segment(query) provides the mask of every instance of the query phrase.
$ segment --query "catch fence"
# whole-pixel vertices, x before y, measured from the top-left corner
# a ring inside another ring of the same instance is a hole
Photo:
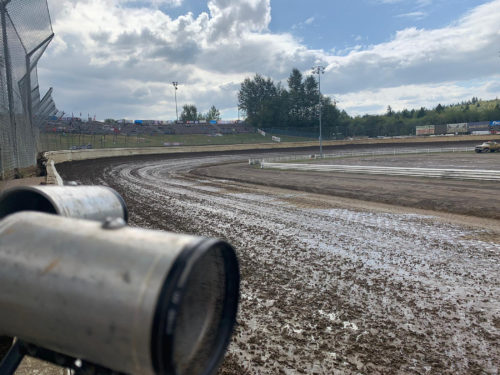
[[[46,0],[0,0],[0,22],[1,26],[0,49],[0,171],[2,179],[10,176],[18,169],[36,165],[36,157],[39,150],[39,130],[48,117],[57,113],[50,90],[41,98],[38,82],[37,64],[53,37],[52,25]]]

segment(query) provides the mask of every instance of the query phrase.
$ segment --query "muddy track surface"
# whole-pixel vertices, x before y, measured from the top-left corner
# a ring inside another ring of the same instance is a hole
[[[88,184],[106,184],[120,191],[129,207],[131,225],[225,238],[237,248],[242,273],[241,302],[236,331],[219,374],[497,374],[500,366],[500,281],[500,245],[494,240],[497,228],[481,229],[448,223],[431,215],[350,206],[333,197],[194,175],[188,172],[204,165],[243,160],[249,156],[220,156],[94,161],[62,165],[59,169],[64,178]]]
[[[221,165],[205,166],[194,169],[192,173],[200,176],[229,179],[235,181],[296,190],[335,196],[423,209],[500,220],[500,181],[468,181],[448,179],[377,175],[325,172],[303,171],[290,170],[286,171],[263,169],[243,163],[229,163]],[[363,161],[349,158],[347,159],[334,159],[335,163],[346,164],[363,165]],[[382,164],[380,160],[367,160],[364,165],[391,165],[390,161]],[[500,168],[500,155],[497,156],[498,165],[490,166]],[[500,171],[491,170],[492,175]],[[410,161],[408,165],[415,165]]]

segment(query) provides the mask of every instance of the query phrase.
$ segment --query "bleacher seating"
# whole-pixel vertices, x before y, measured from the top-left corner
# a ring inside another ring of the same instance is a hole
[[[225,123],[212,124],[208,123],[183,123],[151,124],[117,123],[106,123],[95,121],[84,122],[77,120],[60,120],[48,122],[45,129],[46,132],[72,133],[87,134],[112,134],[116,133],[126,135],[160,135],[165,134],[169,135],[176,134],[207,134],[205,135],[251,133],[255,131],[243,122]]]

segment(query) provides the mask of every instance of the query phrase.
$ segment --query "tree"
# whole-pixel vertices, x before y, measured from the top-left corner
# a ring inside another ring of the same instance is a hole
[[[318,88],[318,84],[316,80],[313,76],[309,76],[304,80],[303,87],[303,92],[302,97],[299,102],[303,108],[303,114],[304,120],[308,121],[308,127],[312,126],[312,123],[315,122],[318,117],[316,108],[318,107],[319,95]]]
[[[382,115],[368,115],[351,117],[344,111],[339,111],[335,103],[327,96],[319,95],[317,81],[314,76],[305,76],[297,69],[293,69],[287,80],[288,86],[285,90],[279,83],[275,84],[270,78],[265,78],[258,74],[253,77],[245,79],[238,94],[238,102],[239,108],[246,112],[248,124],[258,127],[270,127],[280,130],[289,130],[294,131],[298,134],[303,133],[319,134],[318,103],[321,99],[322,130],[324,137],[361,136],[391,136],[415,134],[415,127],[419,125],[436,124],[445,124],[496,120],[500,119],[500,103],[498,99],[490,102],[486,102],[474,97],[469,101],[451,105],[443,105],[439,104],[431,110],[424,107],[416,109],[404,109],[400,111],[394,111],[391,106],[387,106],[387,112]]]
[[[294,68],[291,73],[287,81],[289,90],[289,121],[291,126],[298,127],[301,123],[303,126],[303,121],[306,114],[304,110],[305,91],[304,84],[302,81],[302,74],[298,69]]]
[[[401,113],[401,115],[405,118],[412,118],[412,115],[410,111],[408,111],[405,107]]]
[[[322,96],[322,121],[323,133],[327,135],[327,137],[331,136],[336,133],[341,132],[340,129],[347,127],[343,122],[342,114],[338,109],[335,104],[333,104],[330,97],[326,97]],[[317,119],[314,119],[314,123],[316,123]]]
[[[425,116],[427,112],[425,108],[423,107],[421,107],[417,113],[417,118],[421,118]]]
[[[302,81],[303,78],[301,73],[297,68],[293,68],[293,69],[287,81],[290,93],[295,93],[299,95],[301,95],[304,89],[304,85]]]
[[[258,127],[269,126],[276,122],[276,119],[279,115],[280,111],[276,110],[276,106],[279,102],[280,96],[280,88],[269,78],[265,78],[257,73],[252,79],[246,78],[241,85],[238,95],[238,105],[246,114],[248,123],[253,126]]]
[[[219,120],[221,119],[220,112],[213,104],[204,117],[205,120],[210,121],[215,120]]]
[[[183,106],[182,114],[181,112],[180,120],[184,122],[189,121],[194,121],[198,120],[198,116],[197,109],[195,105],[189,105],[187,104]]]

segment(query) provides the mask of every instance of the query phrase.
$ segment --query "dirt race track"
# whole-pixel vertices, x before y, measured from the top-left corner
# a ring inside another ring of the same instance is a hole
[[[452,192],[451,196],[477,194],[484,184],[462,186],[458,181],[438,181],[379,179],[363,176],[350,177],[342,190],[313,190],[319,180],[309,175],[274,175],[270,184],[267,172],[245,166],[248,155],[178,156],[89,161],[64,164],[57,167],[63,178],[87,184],[106,184],[120,191],[129,207],[131,225],[225,238],[237,248],[242,274],[241,302],[237,329],[219,374],[498,374],[500,366],[500,220],[455,215],[450,208],[446,214],[380,203],[385,202],[416,207],[388,197],[377,200],[372,196],[385,194],[387,188],[397,186],[407,190],[408,200],[418,188],[418,182]],[[354,200],[346,192],[353,189],[368,196],[356,196],[378,202]],[[498,210],[498,186],[488,185],[488,191],[496,192],[494,204]],[[448,208],[462,203],[447,201]],[[423,204],[422,208],[437,208]],[[346,176],[335,176],[336,181]]]
[[[308,172],[290,170],[286,171],[262,169],[241,162],[220,165],[206,166],[195,169],[193,173],[202,176],[230,179],[236,181],[245,182],[309,192],[382,203],[395,204],[409,207],[496,219],[500,219],[500,183],[496,181],[467,181],[444,179],[338,173]],[[347,165],[365,165],[397,167],[475,169],[491,170],[492,175],[500,173],[500,153],[480,155],[473,153],[444,153],[442,154],[433,154],[349,157],[311,161],[308,163]]]

